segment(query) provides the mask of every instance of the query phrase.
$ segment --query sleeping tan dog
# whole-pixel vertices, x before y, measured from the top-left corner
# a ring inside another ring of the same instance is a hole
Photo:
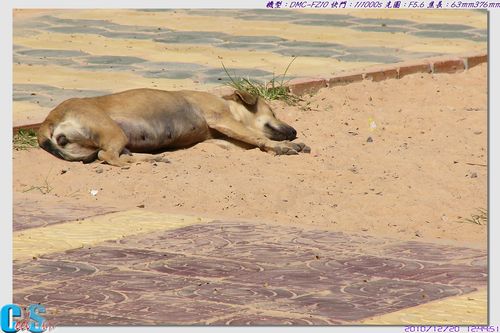
[[[166,91],[150,89],[135,89],[109,95],[89,98],[74,98],[65,101],[52,110],[40,127],[38,134],[38,143],[45,150],[56,156],[69,161],[81,161],[88,163],[98,159],[111,165],[121,166],[138,161],[159,161],[163,159],[149,154],[177,148],[184,148],[209,139],[218,138],[221,134],[233,140],[277,154],[296,154],[300,152],[310,152],[310,148],[301,143],[290,142],[296,138],[295,129],[276,118],[273,112],[263,99],[251,95],[245,92],[235,91],[232,95],[222,98],[208,93],[195,91]],[[131,153],[149,153],[147,156],[140,154],[133,155]]]

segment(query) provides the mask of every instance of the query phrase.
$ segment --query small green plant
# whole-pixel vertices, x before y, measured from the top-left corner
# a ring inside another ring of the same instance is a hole
[[[230,81],[225,84],[238,90],[247,92],[255,96],[259,96],[264,98],[267,100],[282,100],[290,105],[295,104],[301,100],[298,96],[291,94],[288,87],[286,86],[285,77],[292,63],[296,60],[295,56],[290,62],[282,75],[276,76],[273,73],[273,77],[270,81],[266,82],[259,81],[248,78],[234,78],[222,62],[222,66]]]
[[[27,189],[23,191],[23,193],[31,191],[36,189],[37,190],[41,192],[39,193],[45,194],[43,195],[50,193],[53,189],[53,188],[49,183],[47,178],[45,178],[44,183],[43,185],[39,186],[31,186]]]
[[[487,223],[488,219],[488,215],[486,209],[481,208],[477,208],[477,214],[471,214],[471,218],[462,218],[457,222],[466,223],[472,223],[480,225],[484,225]]]
[[[13,148],[17,150],[25,150],[31,148],[37,147],[38,145],[36,132],[32,129],[25,130],[21,129],[14,135],[13,140]]]

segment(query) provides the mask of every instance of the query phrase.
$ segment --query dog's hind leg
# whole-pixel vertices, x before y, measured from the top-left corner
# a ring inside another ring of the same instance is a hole
[[[110,147],[106,149],[102,149],[99,151],[97,156],[99,160],[105,163],[115,166],[123,167],[123,166],[127,165],[128,161],[122,157],[121,159],[120,151],[124,148],[124,144],[122,149],[114,149]]]
[[[126,148],[129,140],[125,133],[120,126],[109,117],[99,112],[92,112],[92,119],[99,122],[99,126],[93,127],[88,127],[91,132],[90,136],[94,139],[95,143],[98,148],[97,159],[103,162],[115,166],[123,167],[131,163],[146,161],[153,162],[164,161],[163,157],[158,157],[147,154],[131,155]]]
[[[120,132],[115,132],[115,135],[111,138],[106,138],[106,140],[101,140],[106,143],[101,145],[101,148],[97,155],[98,159],[108,164],[116,166],[123,167],[130,163],[145,162],[161,162],[170,163],[167,159],[161,156],[154,156],[150,154],[131,154],[125,147],[129,141],[120,128]],[[110,132],[105,135],[109,136]]]

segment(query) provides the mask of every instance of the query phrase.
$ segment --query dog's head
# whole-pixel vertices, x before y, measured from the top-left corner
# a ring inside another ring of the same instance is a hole
[[[277,118],[269,105],[263,99],[245,92],[236,90],[232,95],[224,97],[225,99],[234,101],[239,104],[240,107],[234,108],[230,108],[236,118],[250,128],[259,133],[264,133],[265,136],[272,140],[278,141],[287,140],[294,140],[297,133],[295,129]]]

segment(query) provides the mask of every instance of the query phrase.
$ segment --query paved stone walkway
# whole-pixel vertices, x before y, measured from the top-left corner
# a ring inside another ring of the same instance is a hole
[[[298,325],[434,323],[486,324],[487,255],[484,251],[460,247],[386,239],[321,230],[279,226],[256,222],[213,221],[196,217],[167,215],[141,210],[113,213],[72,221],[49,223],[42,227],[23,224],[25,213],[23,204],[15,204],[14,209],[14,281],[14,302],[20,304],[42,303],[48,310],[47,318],[59,326],[84,325],[248,325]],[[50,219],[44,211],[29,213],[36,219],[38,214]]]
[[[356,69],[378,64],[391,63],[439,55],[487,50],[487,13],[480,11],[443,11],[345,10],[323,11],[261,10],[46,10],[40,11],[18,10],[14,12],[14,121],[16,125],[41,121],[50,109],[62,101],[71,97],[91,96],[140,87],[167,89],[195,89],[204,90],[224,84],[228,79],[222,68],[222,62],[234,77],[249,77],[260,80],[270,80],[273,76],[282,74],[294,56],[298,57],[289,70],[287,78],[314,76],[330,76],[343,70]]]

